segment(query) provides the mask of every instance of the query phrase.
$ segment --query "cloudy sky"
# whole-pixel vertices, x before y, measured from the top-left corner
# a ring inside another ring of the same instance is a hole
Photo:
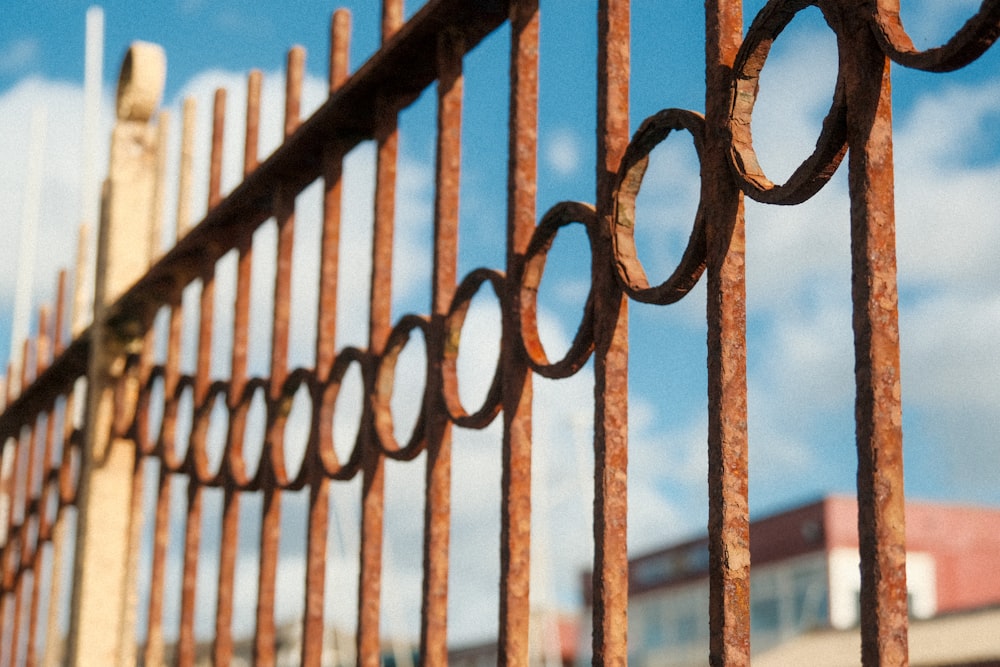
[[[969,68],[945,76],[894,69],[896,183],[906,482],[909,497],[1000,504],[996,471],[1000,453],[1000,296],[993,284],[1000,253],[1000,57],[994,48]],[[794,208],[747,205],[747,252],[751,510],[762,514],[831,492],[853,493],[855,473],[848,205],[845,166],[818,196]],[[324,101],[329,5],[322,3],[271,4],[185,0],[158,3],[106,2],[102,138],[108,134],[117,68],[130,40],[163,44],[169,65],[163,107],[174,113],[170,160],[176,163],[179,108],[185,96],[197,99],[200,126],[198,180],[206,179],[208,116],[215,87],[229,89],[224,191],[239,183],[245,73],[255,67],[265,71],[262,158],[279,142],[284,53],[294,43],[308,50],[304,116]],[[80,181],[85,3],[64,1],[7,7],[0,42],[0,263],[0,356],[7,358],[32,118],[42,118],[45,149],[33,303],[51,301],[56,267],[71,265],[82,200]],[[631,312],[630,542],[636,552],[703,532],[706,518],[705,295],[701,285],[682,302],[665,308],[633,304]],[[543,605],[571,605],[590,552],[590,367],[568,381],[536,381],[535,598]],[[539,215],[560,200],[593,201],[595,0],[542,2]],[[460,275],[478,266],[501,267],[505,196],[507,29],[500,29],[466,58]],[[782,181],[811,149],[831,99],[836,72],[836,41],[816,9],[802,12],[776,42],[765,69],[753,127],[758,155],[771,180]],[[494,633],[499,515],[499,432],[495,425],[483,433],[456,431],[453,554],[453,632],[456,640]],[[631,127],[663,107],[704,108],[701,2],[633,1]],[[435,96],[431,90],[402,115],[394,316],[429,309]],[[689,140],[680,134],[656,150],[640,196],[637,236],[651,282],[669,275],[686,240],[697,203],[697,161]],[[397,594],[386,599],[388,630],[407,634],[417,627],[422,459],[389,467],[387,573]],[[365,144],[348,156],[340,293],[345,305],[337,345],[364,344],[374,151]],[[555,358],[572,337],[587,290],[589,258],[581,233],[557,238],[541,297],[544,340]],[[318,197],[315,187],[300,197],[292,365],[312,364]],[[350,483],[337,490],[338,519],[331,550],[331,583],[346,593],[330,597],[334,618],[348,618],[354,600],[357,486]],[[496,301],[480,297],[463,337],[464,395],[471,404],[481,396],[496,353]],[[903,0],[902,17],[918,48],[936,45],[952,34],[979,4],[970,0]],[[282,614],[290,618],[301,605],[302,540],[293,497],[282,554]],[[352,70],[377,48],[378,16],[371,0],[353,0]],[[254,373],[267,370],[268,262],[259,260],[255,275]],[[218,331],[232,314],[233,261],[219,264]],[[201,608],[211,615],[212,545],[205,546]],[[267,226],[255,240],[264,258],[275,239]],[[252,583],[256,566],[249,552],[238,575]],[[348,434],[352,411],[346,406],[336,427]],[[251,628],[253,602],[247,601],[239,623]],[[196,218],[204,212],[205,186],[195,195]],[[746,2],[747,26],[763,3]],[[215,372],[227,373],[227,354],[219,354]],[[252,502],[244,531],[253,544]],[[220,499],[207,497],[209,525]],[[106,164],[106,140],[102,139],[98,171]],[[407,16],[423,3],[410,1]]]

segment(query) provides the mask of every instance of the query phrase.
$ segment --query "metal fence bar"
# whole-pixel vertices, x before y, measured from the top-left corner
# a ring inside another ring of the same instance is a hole
[[[706,2],[706,97],[701,199],[706,223],[708,358],[708,432],[710,664],[715,665],[748,665],[750,653],[750,548],[748,492],[748,453],[746,381],[744,227],[742,197],[729,174],[725,128],[730,112],[726,87],[742,34],[742,2]]]
[[[25,665],[37,664],[38,628],[41,602],[43,561],[43,535],[48,533],[47,514],[44,510],[44,476],[50,459],[52,443],[55,436],[56,407],[54,403],[44,419],[44,429],[37,425],[39,441],[33,447],[26,479],[26,525],[35,524],[31,544],[26,540],[22,547],[22,563],[30,563],[32,581],[28,611],[28,624],[26,636]],[[48,308],[42,307],[39,313],[35,351],[36,375],[42,372],[51,360],[51,342]]]
[[[392,247],[394,220],[396,168],[398,148],[397,117],[392,98],[384,91],[377,95],[374,105],[376,128],[376,174],[369,309],[369,354],[377,357],[384,352],[391,331]],[[357,651],[359,667],[376,667],[380,661],[380,626],[384,499],[384,461],[376,440],[376,433],[368,426],[372,421],[366,417],[361,436],[362,503],[361,552],[357,633]],[[383,48],[402,25],[402,0],[382,0],[381,32]]]
[[[519,348],[520,319],[516,297],[518,286],[513,280],[523,272],[525,254],[535,227],[536,212],[539,14],[538,0],[518,0],[511,3],[510,16],[511,28],[506,243],[506,269],[508,284],[502,303],[503,311],[501,372],[504,379],[502,400],[503,418],[501,526],[501,563],[498,656],[499,664],[527,667],[529,659],[531,506],[532,374]]]
[[[216,664],[228,664],[233,658],[232,624],[234,609],[234,591],[240,515],[240,493],[236,490],[249,484],[243,464],[242,453],[249,400],[246,395],[251,287],[250,283],[253,253],[251,236],[247,233],[237,240],[236,247],[238,251],[231,355],[230,388],[228,399],[229,418],[225,450],[230,455],[223,457],[219,476],[229,476],[232,482],[224,485],[224,490],[215,629],[213,644],[213,657]],[[261,72],[255,70],[248,76],[247,89],[243,171],[245,177],[257,167],[260,102],[262,82]]]
[[[342,192],[343,155],[339,146],[333,145],[324,149],[323,182],[324,186],[317,325],[315,361],[316,379],[321,384],[331,382],[337,354],[336,343],[338,312],[337,292],[340,266],[339,257]],[[306,585],[301,654],[301,664],[307,667],[318,667],[322,662],[324,645],[324,604],[326,597],[326,559],[329,528],[330,478],[326,475],[322,465],[313,465],[307,483],[309,487],[309,511],[307,545]],[[331,18],[328,76],[328,93],[333,94],[347,79],[350,36],[350,14],[345,10],[337,10]],[[314,403],[307,461],[320,461],[319,450],[323,429],[333,428],[327,420],[329,416],[320,408],[322,397]]]
[[[852,56],[841,64],[847,108],[847,140],[849,147],[849,184],[851,207],[852,291],[855,358],[859,551],[861,558],[861,609],[862,661],[865,666],[908,664],[907,632],[908,618],[904,505],[899,333],[897,306],[890,63],[861,14],[847,11],[842,18],[839,47]]]
[[[435,179],[433,275],[431,314],[427,344],[428,363],[427,384],[432,387],[442,386],[442,366],[446,342],[445,325],[455,293],[457,280],[462,106],[463,95],[462,60],[464,55],[463,38],[458,31],[444,31],[439,36],[437,47],[438,88],[436,175]],[[427,447],[423,558],[424,564],[420,664],[447,664],[448,578],[451,511],[451,422],[440,392],[428,392],[424,408],[427,412]]]
[[[257,611],[254,652],[255,664],[273,665],[275,660],[275,624],[274,611],[278,555],[281,531],[282,490],[289,484],[284,461],[284,420],[269,409],[266,440],[257,478],[263,494]],[[275,197],[275,217],[278,234],[272,320],[269,404],[278,404],[291,398],[286,388],[291,299],[291,268],[295,223],[295,196],[280,188]],[[305,52],[300,48],[292,48],[287,57],[284,130],[286,138],[293,134],[299,123],[299,109]]]
[[[627,481],[628,305],[614,274],[609,234],[612,228],[612,196],[621,159],[629,140],[630,0],[600,0],[598,12],[596,215],[598,245],[593,250],[594,367],[595,385],[594,443],[595,459],[594,535],[595,541],[593,584],[593,652],[595,664],[627,665],[628,558],[627,553]]]

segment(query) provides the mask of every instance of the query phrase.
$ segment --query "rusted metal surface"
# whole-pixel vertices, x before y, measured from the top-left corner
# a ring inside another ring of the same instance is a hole
[[[771,204],[799,204],[822,188],[847,154],[851,203],[863,664],[906,665],[907,643],[899,350],[896,302],[889,61],[929,71],[951,71],[979,57],[1000,35],[1000,3],[990,0],[942,47],[918,53],[902,28],[895,0],[770,0],[743,36],[741,2],[707,2],[705,113],[667,108],[645,119],[629,139],[629,1],[599,1],[595,203],[561,202],[536,215],[539,41],[539,0],[431,0],[405,24],[402,1],[381,3],[382,48],[352,76],[348,74],[349,15],[338,11],[331,22],[329,98],[309,119],[298,120],[305,54],[289,51],[284,144],[258,164],[261,74],[249,76],[243,182],[223,198],[220,184],[225,95],[219,91],[213,114],[208,213],[197,226],[189,227],[194,106],[185,104],[176,244],[106,309],[113,345],[103,352],[121,373],[112,382],[94,385],[116,397],[113,421],[77,424],[76,415],[96,329],[78,329],[69,345],[64,340],[65,277],[61,277],[54,317],[42,316],[37,340],[26,346],[19,395],[8,395],[0,423],[0,441],[16,475],[0,484],[13,500],[0,560],[0,654],[17,663],[55,662],[65,533],[79,499],[82,445],[89,430],[134,442],[135,464],[130,467],[132,551],[143,520],[152,523],[148,581],[136,586],[135,552],[126,555],[129,591],[145,590],[145,664],[195,664],[199,573],[204,564],[208,513],[202,513],[205,490],[220,489],[218,580],[212,658],[219,665],[235,659],[234,613],[248,599],[236,589],[242,501],[249,493],[261,496],[253,647],[255,664],[276,664],[280,549],[287,493],[303,491],[309,496],[300,663],[319,666],[324,658],[325,607],[331,596],[326,567],[332,485],[360,476],[357,626],[357,664],[375,667],[381,659],[385,458],[422,461],[425,490],[420,663],[447,663],[451,521],[451,441],[453,429],[484,428],[503,413],[498,660],[503,665],[529,664],[532,377],[566,378],[594,360],[595,469],[592,640],[594,664],[626,664],[628,654],[627,497],[628,299],[666,306],[683,298],[705,272],[707,285],[708,456],[711,665],[747,665],[750,657],[749,555],[743,195]],[[464,55],[505,20],[511,22],[505,267],[457,275]],[[757,87],[771,44],[801,9],[817,4],[838,39],[840,59],[836,91],[814,151],[783,185],[771,182],[757,162],[750,127]],[[438,102],[432,284],[429,314],[392,315],[398,114],[435,82]],[[667,281],[651,286],[638,257],[635,204],[651,151],[674,132],[690,134],[701,164],[701,199],[685,252]],[[345,155],[361,142],[373,143],[377,154],[367,347],[337,347],[342,179]],[[537,294],[555,236],[569,224],[583,224],[591,247],[591,290],[570,348],[562,359],[549,360],[539,336]],[[296,196],[320,178],[324,190],[314,367],[289,368]],[[502,309],[501,355],[483,405],[462,405],[457,368],[462,329],[473,297],[489,283]],[[272,218],[278,235],[267,377],[250,377],[251,279],[255,230]],[[417,329],[427,347],[427,379],[416,429],[397,442],[391,407],[396,359]],[[345,458],[333,444],[333,422],[341,381],[357,363],[365,391],[357,440]],[[232,336],[224,341],[213,327],[217,261],[231,250],[237,254]],[[304,387],[311,418],[300,469],[286,468],[286,425],[295,395]],[[200,283],[195,369],[184,371],[182,291]],[[264,413],[260,461],[248,461],[248,421],[254,408]],[[208,452],[208,433],[216,408],[227,419],[223,452]],[[169,581],[168,544],[184,543],[183,577]],[[230,351],[230,375],[213,378],[211,359],[221,348]],[[152,512],[140,517],[143,482],[156,484]],[[180,597],[179,619],[164,617],[167,592]],[[187,489],[182,511],[170,507],[177,483]],[[128,661],[140,649],[121,645],[118,658]],[[165,313],[161,332],[151,326],[158,311]]]
[[[437,44],[438,88],[436,187],[434,211],[434,248],[430,334],[427,343],[428,364],[427,383],[431,386],[441,386],[444,351],[441,346],[450,344],[444,335],[445,322],[456,291],[458,256],[459,198],[461,156],[461,129],[463,90],[463,38],[459,32],[442,31]],[[434,391],[424,398],[431,404],[423,406],[429,415],[427,423],[427,459],[424,519],[423,573],[423,595],[421,621],[420,656],[425,664],[447,664],[448,577],[451,512],[451,458],[452,424],[440,393]]]
[[[319,381],[330,382],[336,357],[337,303],[343,160],[340,148],[335,145],[327,148],[324,155],[324,190],[320,264],[319,311],[316,340],[316,374]],[[326,576],[326,558],[329,527],[330,478],[323,473],[322,466],[315,466],[309,480],[309,508],[305,597],[302,641],[301,664],[308,667],[318,667],[323,659],[324,612]],[[332,16],[328,76],[329,93],[333,94],[347,78],[350,35],[350,14],[344,10],[339,10]],[[318,458],[319,435],[323,427],[324,410],[314,409],[308,456]]]
[[[743,205],[741,195],[726,170],[727,156],[724,132],[730,110],[725,89],[739,47],[742,30],[742,3],[706,2],[706,92],[704,153],[702,157],[701,202],[706,209],[707,314],[708,336],[708,493],[710,652],[710,665],[748,665],[750,650],[750,578],[746,369],[746,303]]]
[[[858,523],[861,564],[861,602],[862,665],[908,665],[907,630],[908,606],[907,602],[900,367],[895,240],[890,63],[867,28],[868,21],[851,12],[844,12],[838,43],[841,52],[852,56],[841,64],[846,89],[849,184],[851,203],[852,298],[855,357]]]
[[[619,286],[612,262],[610,236],[613,223],[613,193],[620,162],[629,140],[630,8],[628,0],[600,0],[598,6],[597,137],[596,168],[596,229],[592,235],[592,272],[594,363],[594,449],[595,461],[594,482],[593,664],[626,665],[628,656],[627,639],[628,573],[627,538],[628,384],[628,303]]]
[[[519,348],[517,332],[519,319],[511,287],[502,300],[502,353],[498,371],[501,375],[503,422],[501,511],[498,664],[525,667],[529,661],[531,486],[532,378]],[[506,270],[508,276],[518,277],[523,269],[524,255],[534,229],[536,212],[539,15],[539,0],[515,0],[510,7],[511,30],[506,233]]]

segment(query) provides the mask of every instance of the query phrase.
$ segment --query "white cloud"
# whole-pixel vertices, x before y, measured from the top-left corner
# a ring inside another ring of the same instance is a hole
[[[27,164],[31,150],[30,118],[39,110],[46,119],[43,133],[41,198],[34,259],[35,264],[31,309],[33,321],[40,305],[54,301],[57,271],[62,268],[72,271],[75,263],[78,225],[87,222],[94,230],[96,221],[79,220],[81,194],[80,186],[83,100],[82,87],[38,78],[27,78],[0,95],[0,123],[9,130],[0,135],[0,152],[5,158],[0,166],[0,228],[9,242],[0,245],[0,262],[9,269],[0,273],[0,300],[10,307],[18,263],[18,239],[24,214]],[[105,156],[110,122],[107,111],[103,117],[100,153]],[[9,333],[4,327],[0,352],[7,350]],[[102,108],[109,110],[109,102],[106,96]]]
[[[542,143],[544,150],[545,163],[558,177],[565,178],[573,175],[580,170],[582,149],[580,140],[573,130],[566,128],[557,128],[548,133],[547,137],[542,137]]]
[[[0,74],[15,74],[29,66],[38,59],[41,48],[39,39],[31,37],[25,37],[8,42],[0,50]]]

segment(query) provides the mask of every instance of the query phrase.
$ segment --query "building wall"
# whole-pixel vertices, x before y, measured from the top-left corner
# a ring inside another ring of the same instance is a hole
[[[1000,578],[994,574],[1000,570],[1000,509],[926,502],[908,501],[906,505],[906,540],[908,553],[925,552],[933,559],[937,586],[935,613],[944,613],[981,607],[1000,603]],[[832,496],[824,500],[824,524],[827,548],[858,548],[856,500],[849,497]]]
[[[857,525],[857,505],[854,497],[832,496],[751,523],[751,611],[752,645],[755,655],[804,633],[823,628],[855,629],[859,621],[860,578]],[[907,584],[911,614],[918,620],[949,612],[1000,604],[1000,518],[1000,510],[908,501],[907,506]],[[645,667],[680,667],[704,664],[708,651],[708,594],[707,539],[700,538],[630,559],[629,664]],[[585,628],[580,657],[589,657],[589,630]]]
[[[935,559],[938,585],[938,612],[943,613],[1000,603],[1000,541],[1000,510],[963,506],[918,504],[907,504],[907,549],[930,552]]]
[[[842,630],[857,626],[860,621],[860,559],[858,549],[853,547],[834,547],[829,553],[829,590],[830,612],[829,625],[835,629]],[[935,559],[930,553],[910,551],[907,555],[907,588],[911,616],[918,619],[932,618],[937,612],[937,584]]]

